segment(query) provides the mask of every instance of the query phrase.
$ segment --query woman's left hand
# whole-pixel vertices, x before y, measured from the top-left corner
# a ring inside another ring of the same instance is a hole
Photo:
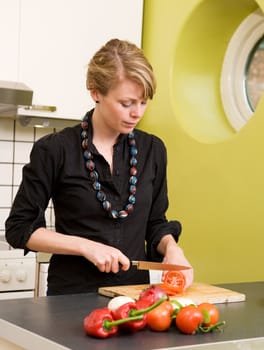
[[[165,257],[164,256],[163,262],[166,263],[180,265],[184,266],[188,266],[191,268],[189,269],[181,270],[185,277],[185,289],[186,289],[192,285],[194,276],[194,272],[192,267],[191,265],[185,257],[180,247],[181,252],[175,253],[176,256],[172,259],[168,259]],[[162,276],[162,281],[166,273],[166,271],[163,271]]]
[[[185,266],[189,266],[190,268],[191,269],[182,270],[180,271],[184,274],[186,281],[185,289],[191,286],[193,282],[194,275],[194,271],[191,264],[190,263],[185,256],[183,251],[178,245],[174,239],[172,235],[165,235],[161,240],[158,246],[158,251],[164,255],[163,262],[164,263],[175,264]],[[165,270],[162,275],[162,279],[163,278],[166,272]]]

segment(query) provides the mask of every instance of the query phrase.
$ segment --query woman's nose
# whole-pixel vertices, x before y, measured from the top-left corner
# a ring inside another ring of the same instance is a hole
[[[131,111],[131,116],[135,118],[141,118],[143,116],[146,106],[141,104],[137,104],[139,105],[134,105]]]

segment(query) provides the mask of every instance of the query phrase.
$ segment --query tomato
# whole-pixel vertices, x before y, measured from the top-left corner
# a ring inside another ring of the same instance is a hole
[[[184,307],[183,307],[176,316],[176,325],[177,327],[182,333],[187,334],[195,334],[198,329],[200,325],[203,321],[204,317],[202,312],[197,306],[193,305],[189,305]]]
[[[163,288],[169,295],[173,295],[178,294],[183,292],[185,287],[186,282],[184,274],[180,271],[167,271],[164,277],[163,278],[163,283],[161,284],[161,288]]]
[[[215,305],[208,302],[204,302],[198,305],[198,309],[203,313],[204,317],[203,323],[201,324],[205,327],[208,327],[214,325],[218,322],[219,318],[219,311],[217,307]]]
[[[152,310],[147,313],[147,324],[150,329],[154,331],[164,331],[168,329],[170,327],[171,323],[171,317],[173,312],[173,308],[172,304],[168,301],[164,301],[164,302]]]

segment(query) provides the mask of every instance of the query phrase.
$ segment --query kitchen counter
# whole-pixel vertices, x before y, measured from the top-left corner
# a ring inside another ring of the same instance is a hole
[[[152,349],[226,349],[241,349],[241,342],[248,343],[246,349],[264,349],[264,282],[255,282],[253,283],[225,284],[220,286],[246,294],[246,301],[232,303],[218,304],[221,320],[225,320],[226,324],[222,332],[216,332],[204,334],[186,335],[180,334],[173,326],[168,332],[155,332],[145,329],[134,334],[121,333],[111,338],[103,339],[97,339],[86,336],[82,325],[84,317],[93,309],[103,307],[107,305],[109,298],[94,293],[73,295],[42,297],[31,299],[25,299],[0,301],[0,339],[8,341],[28,350],[44,349],[54,350],[65,349],[77,350],[90,349],[99,350],[124,349],[128,350],[133,349],[143,350]],[[13,349],[21,349],[18,347]]]

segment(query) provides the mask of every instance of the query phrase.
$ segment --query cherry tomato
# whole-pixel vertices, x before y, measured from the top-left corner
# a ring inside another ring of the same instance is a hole
[[[173,312],[173,308],[172,304],[168,301],[164,301],[164,302],[152,310],[147,313],[147,324],[150,329],[154,331],[164,331],[168,329],[170,327],[171,323],[171,317]]]
[[[163,283],[161,284],[161,288],[163,288],[169,295],[173,295],[178,294],[183,292],[185,287],[186,282],[184,274],[180,271],[167,271],[163,279]]]
[[[198,329],[200,325],[203,321],[204,317],[202,312],[197,306],[193,305],[189,305],[184,307],[183,307],[176,316],[176,325],[177,327],[182,333],[187,334],[195,334]]]
[[[198,305],[198,309],[203,313],[204,317],[203,323],[201,324],[205,327],[208,327],[217,323],[219,319],[219,311],[217,307],[215,305],[208,302],[204,302]]]

